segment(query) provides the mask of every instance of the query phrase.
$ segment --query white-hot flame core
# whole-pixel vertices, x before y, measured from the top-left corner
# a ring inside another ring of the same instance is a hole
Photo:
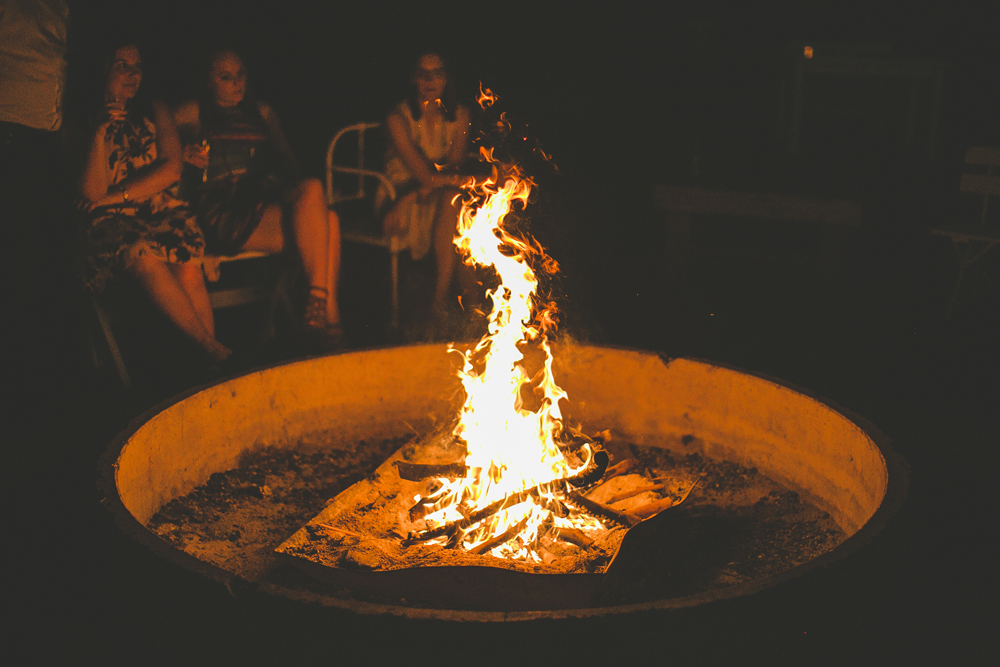
[[[433,494],[435,511],[425,517],[430,525],[460,520],[463,515],[525,489],[579,473],[589,464],[589,460],[573,468],[555,443],[562,429],[559,401],[567,395],[554,381],[550,348],[541,327],[535,323],[537,276],[527,261],[531,254],[542,253],[541,248],[511,235],[502,225],[515,199],[526,205],[532,183],[511,171],[498,180],[496,169],[493,177],[483,182],[470,182],[464,186],[482,205],[462,204],[455,244],[467,255],[465,262],[494,268],[500,279],[499,287],[487,293],[492,302],[488,333],[475,347],[464,354],[464,367],[459,374],[467,396],[454,435],[465,441],[467,449],[466,465],[472,472],[464,480],[440,480],[444,486]],[[472,527],[461,543],[471,549],[496,537],[525,520],[525,525],[517,536],[489,551],[497,557],[539,560],[533,546],[547,518],[557,527],[585,529],[601,528],[600,523],[585,515],[558,518],[531,497]],[[545,361],[534,378],[524,368],[522,348],[531,343],[542,351]],[[540,406],[534,411],[524,407],[521,392],[525,384],[541,397]]]

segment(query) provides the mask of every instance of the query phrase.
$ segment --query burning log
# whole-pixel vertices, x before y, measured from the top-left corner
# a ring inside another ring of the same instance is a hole
[[[410,534],[404,542],[405,547],[416,543],[446,536],[453,536],[459,531],[469,527],[503,510],[521,503],[532,497],[541,498],[544,493],[563,492],[571,497],[580,495],[570,491],[575,488],[585,488],[599,481],[607,467],[609,460],[608,454],[603,450],[596,450],[590,465],[584,472],[569,478],[550,481],[510,495],[456,521],[424,531]],[[610,508],[603,508],[614,514],[621,514]]]
[[[606,476],[609,478],[620,475],[626,474],[639,465],[638,461],[634,459],[628,459],[621,461],[608,468]]]
[[[428,496],[423,497],[409,509],[408,513],[411,521],[417,521],[433,511],[432,507],[435,503],[435,500]]]
[[[504,533],[470,550],[470,553],[481,555],[487,553],[493,549],[505,543],[517,535],[526,527],[527,523],[528,517],[524,517],[521,521],[507,529]]]
[[[627,528],[640,522],[640,518],[636,516],[620,512],[608,506],[588,498],[578,493],[571,493],[568,498],[569,502],[587,511],[595,516],[609,520],[622,526]]]
[[[593,543],[581,530],[564,528],[558,530],[556,537],[564,541],[579,547],[582,548],[587,548]]]
[[[398,461],[395,463],[400,478],[409,481],[421,481],[425,479],[432,478],[459,479],[467,476],[471,470],[463,463],[459,462],[444,464],[423,464]]]

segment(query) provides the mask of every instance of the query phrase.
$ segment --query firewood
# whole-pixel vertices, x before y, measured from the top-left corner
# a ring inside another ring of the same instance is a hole
[[[455,533],[483,520],[504,509],[519,504],[532,496],[539,496],[544,489],[558,489],[567,494],[571,488],[583,488],[601,479],[609,461],[608,453],[599,449],[595,454],[588,469],[579,474],[569,478],[555,480],[512,494],[458,520],[429,530],[410,534],[403,546],[409,546],[415,543]],[[616,514],[621,514],[609,508],[605,510]],[[574,491],[570,496],[579,496]]]
[[[634,459],[625,459],[609,467],[606,472],[605,477],[607,479],[624,474],[630,471],[640,463]]]
[[[620,512],[608,506],[588,498],[578,493],[573,493],[569,495],[569,501],[575,505],[598,517],[607,519],[627,528],[639,522],[640,518]]]
[[[700,481],[699,477],[690,488],[684,493],[682,497],[675,501],[671,498],[666,498],[632,509],[629,513],[635,516],[644,519],[651,517],[668,508],[681,504],[690,494]]]
[[[665,498],[631,509],[629,513],[642,519],[648,518],[676,504],[672,498]]]
[[[605,504],[612,505],[618,502],[649,491],[663,491],[663,484],[654,484],[623,491],[610,497]]]
[[[587,548],[593,543],[582,531],[575,529],[559,528],[556,533],[557,538],[575,545],[582,548]]]
[[[439,478],[456,479],[464,477],[468,474],[469,469],[464,463],[458,462],[446,464],[422,464],[396,460],[395,464],[400,478],[409,481],[420,481],[430,478]]]
[[[493,549],[507,542],[521,532],[527,524],[528,518],[527,516],[518,523],[510,527],[502,534],[474,548],[469,550],[469,553],[479,555],[487,553]]]
[[[424,496],[415,504],[409,509],[408,513],[411,521],[417,521],[433,511],[429,508],[436,502],[428,496]]]

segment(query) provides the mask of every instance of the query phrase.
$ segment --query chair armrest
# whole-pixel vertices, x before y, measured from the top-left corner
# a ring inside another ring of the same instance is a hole
[[[386,189],[391,200],[395,200],[396,195],[394,186],[383,174],[377,171],[364,168],[364,131],[380,127],[381,123],[359,123],[346,127],[337,132],[328,147],[326,158],[326,195],[327,205],[331,206],[338,202],[365,198],[363,181],[364,177],[377,178]],[[343,136],[352,132],[358,132],[359,163],[355,166],[338,165],[334,164],[334,155],[337,144]],[[333,184],[333,173],[355,174],[360,176],[356,193],[352,195],[339,197],[334,193]]]
[[[330,206],[336,203],[356,199],[362,199],[366,196],[363,191],[359,191],[355,195],[347,196],[336,196],[333,191],[332,186],[332,177],[333,173],[341,173],[354,174],[376,178],[386,188],[390,201],[395,201],[396,197],[395,187],[387,177],[380,172],[368,169],[335,165],[329,165],[327,175],[327,204]]]

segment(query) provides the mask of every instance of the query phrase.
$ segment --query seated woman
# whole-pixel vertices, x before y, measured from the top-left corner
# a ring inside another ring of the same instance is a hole
[[[211,254],[234,255],[247,250],[278,253],[291,241],[302,260],[309,285],[304,318],[304,329],[319,349],[333,349],[342,345],[343,335],[337,298],[340,256],[339,220],[327,209],[321,182],[314,178],[302,179],[297,176],[296,161],[285,139],[276,114],[267,104],[250,99],[243,61],[234,50],[220,50],[210,57],[204,97],[180,105],[173,113],[184,142],[183,160],[196,168],[196,183],[190,184],[191,200],[206,238],[206,247]]]
[[[465,159],[468,151],[470,116],[468,109],[457,103],[444,61],[438,54],[428,53],[419,57],[411,79],[413,91],[410,97],[395,107],[386,120],[390,140],[385,173],[397,188],[397,200],[384,214],[384,226],[386,234],[406,237],[412,258],[419,261],[433,245],[437,271],[432,311],[439,316],[446,311],[457,255],[453,240],[456,234],[460,203],[454,202],[460,180],[455,170]],[[376,207],[386,207],[384,192],[376,200]]]
[[[203,348],[213,362],[223,362],[232,352],[216,340],[213,316],[200,264],[205,242],[191,209],[172,192],[182,170],[181,144],[168,107],[139,94],[142,77],[141,54],[133,43],[115,49],[105,64],[101,110],[90,138],[77,188],[86,214],[83,255],[84,280],[89,287],[98,292],[119,269],[134,276],[156,304],[180,329]]]

